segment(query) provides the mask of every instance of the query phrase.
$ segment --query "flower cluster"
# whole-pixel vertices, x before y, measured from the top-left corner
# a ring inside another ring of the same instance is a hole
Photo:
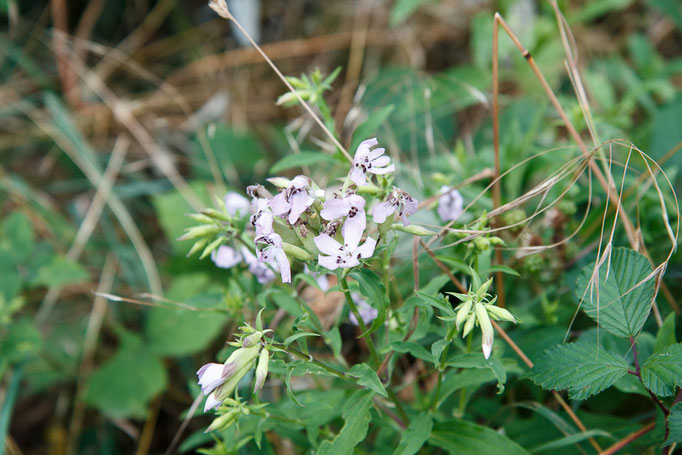
[[[191,252],[204,248],[203,258],[209,253],[217,267],[228,269],[244,263],[262,284],[270,282],[279,274],[283,283],[290,283],[292,279],[290,259],[294,258],[306,261],[316,258],[319,265],[331,271],[361,265],[361,260],[371,258],[380,239],[389,230],[403,231],[417,235],[431,235],[435,233],[417,226],[412,228],[407,217],[417,212],[417,200],[400,188],[386,189],[386,180],[380,180],[380,186],[372,185],[370,181],[373,175],[387,175],[396,170],[384,148],[377,148],[376,137],[360,142],[342,189],[327,192],[319,188],[309,176],[299,175],[290,180],[282,177],[268,179],[279,191],[274,195],[260,185],[249,186],[246,191],[251,200],[235,192],[228,193],[223,200],[224,211],[206,210],[194,217],[206,225],[189,229],[181,239],[198,239]],[[368,226],[368,200],[363,194],[385,195],[371,207],[371,219],[376,226],[370,230]],[[402,226],[393,224],[396,218],[402,220]],[[221,235],[221,228],[227,235]],[[245,239],[252,238],[252,244]]]

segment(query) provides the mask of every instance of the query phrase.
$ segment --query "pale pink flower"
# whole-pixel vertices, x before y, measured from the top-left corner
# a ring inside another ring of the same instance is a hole
[[[357,244],[362,236],[366,228],[365,199],[358,195],[352,194],[342,198],[334,198],[326,200],[320,213],[321,217],[328,221],[334,220],[346,217],[345,221],[342,228],[342,234],[345,242],[350,244],[354,243]]]
[[[378,310],[367,303],[360,295],[356,293],[352,293],[351,296],[356,305],[361,318],[366,325],[371,324],[378,315]],[[350,321],[353,325],[358,326],[358,321],[354,313],[350,311],[349,318]]]
[[[442,221],[447,221],[456,220],[461,214],[463,210],[463,199],[461,194],[458,190],[446,186],[442,186],[440,192],[442,195],[439,199],[437,212]]]
[[[247,214],[250,210],[250,203],[248,199],[240,194],[235,192],[228,192],[224,198],[224,203],[226,208],[229,215],[234,217],[236,216],[241,217]]]
[[[241,252],[248,269],[257,279],[260,284],[266,284],[272,282],[276,277],[276,273],[271,269],[273,268],[279,272],[279,269],[276,263],[271,264],[271,267],[259,261],[257,257],[246,247],[242,247]]]
[[[226,245],[222,245],[211,252],[211,258],[217,267],[227,269],[231,268],[242,262],[242,257],[238,251],[231,247]]]
[[[382,202],[374,206],[372,213],[374,222],[378,224],[384,223],[388,217],[398,211],[398,216],[402,219],[403,225],[407,226],[410,224],[407,216],[416,213],[418,206],[418,201],[406,192],[398,188],[395,187],[385,202]]]
[[[310,180],[304,176],[300,175],[291,180],[289,186],[275,196],[269,201],[269,205],[272,210],[273,215],[288,217],[289,223],[293,225],[298,219],[303,212],[304,212],[314,203],[315,199],[310,192]]]
[[[283,283],[291,283],[291,274],[290,265],[286,254],[282,248],[282,239],[278,234],[273,232],[271,234],[258,237],[255,239],[255,243],[265,245],[258,248],[257,252],[258,260],[262,263],[277,263]]]
[[[358,265],[360,258],[368,258],[372,256],[376,245],[376,240],[369,236],[361,247],[359,244],[360,238],[355,239],[351,242],[346,240],[343,245],[338,242],[326,234],[321,234],[314,238],[315,243],[320,252],[327,256],[320,254],[318,257],[318,263],[322,266],[330,270],[334,270],[338,268],[349,268]]]
[[[379,143],[375,137],[361,142],[357,149],[353,160],[352,169],[349,178],[358,186],[367,185],[366,173],[379,174],[385,174],[395,171],[395,166],[390,163],[390,157],[384,156],[385,148],[378,148],[371,150],[371,148]]]

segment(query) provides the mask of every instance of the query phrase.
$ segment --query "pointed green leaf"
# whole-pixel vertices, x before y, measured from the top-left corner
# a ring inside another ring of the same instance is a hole
[[[290,345],[290,344],[298,339],[305,337],[317,336],[321,336],[319,334],[310,332],[300,332],[290,336],[284,340],[283,344],[286,346]]]
[[[470,422],[457,420],[444,422],[435,425],[428,440],[430,444],[440,447],[452,454],[465,455],[495,454],[516,455],[529,455],[529,452],[502,434],[490,428],[478,425]]]
[[[628,364],[620,357],[610,353],[602,348],[582,341],[555,346],[545,351],[535,364],[529,375],[534,382],[546,389],[563,390],[568,388],[570,397],[574,399],[584,399],[605,390],[628,372]]]
[[[449,316],[453,316],[455,313],[450,304],[444,301],[443,297],[435,297],[420,291],[415,291],[418,297],[425,303],[438,309],[445,315]]]
[[[369,426],[373,393],[366,391],[360,391],[351,396],[344,406],[343,413],[344,425],[340,431],[332,441],[326,441],[321,444],[317,455],[351,455],[355,446],[365,439]]]
[[[675,321],[676,315],[673,311],[665,319],[663,324],[658,331],[655,342],[654,352],[659,352],[664,348],[668,346],[676,343],[675,330]]]
[[[428,413],[423,413],[412,419],[410,423],[401,436],[401,439],[398,448],[395,450],[394,455],[412,455],[418,452],[430,436],[433,425],[432,419]]]
[[[654,281],[652,277],[645,281],[653,271],[647,259],[635,251],[624,248],[616,248],[612,251],[610,268],[606,262],[599,267],[599,286],[589,284],[593,273],[593,266],[586,266],[579,275],[576,285],[576,296],[582,301],[581,306],[584,312],[602,327],[615,335],[626,337],[637,335],[647,319],[654,294]]]
[[[350,374],[356,378],[358,385],[366,387],[380,395],[387,398],[387,393],[384,387],[375,371],[365,363],[364,363],[353,366],[350,370]]]
[[[500,361],[492,357],[486,359],[482,353],[463,353],[455,356],[448,360],[446,364],[447,366],[459,368],[488,368],[494,375],[498,382],[498,393],[502,393],[504,390],[504,386],[507,377],[505,368]]]
[[[391,351],[394,351],[400,353],[408,353],[414,357],[423,360],[430,362],[433,360],[433,356],[422,346],[414,342],[396,341],[385,346],[381,349],[381,353],[385,354]]]
[[[655,394],[661,396],[668,396],[673,395],[675,391],[675,387],[682,387],[682,343],[678,343],[669,346],[648,358],[641,369],[641,376],[644,386],[650,390]]]

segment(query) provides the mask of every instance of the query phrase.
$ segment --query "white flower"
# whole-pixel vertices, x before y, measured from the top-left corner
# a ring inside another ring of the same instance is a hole
[[[224,198],[224,203],[226,208],[229,215],[235,217],[241,217],[245,215],[249,212],[250,208],[250,204],[249,200],[240,194],[235,192],[228,192]]]
[[[347,241],[342,245],[327,234],[321,234],[314,238],[315,243],[320,252],[328,256],[318,255],[318,263],[322,266],[330,270],[334,270],[340,267],[345,268],[353,267],[359,264],[359,259],[371,257],[374,251],[376,244],[376,240],[369,236],[361,247],[359,243],[360,238],[353,239],[353,242]]]
[[[314,203],[315,199],[310,193],[309,189],[310,185],[310,180],[304,176],[300,175],[292,179],[288,187],[276,195],[269,201],[269,205],[272,210],[273,215],[283,216],[287,216],[289,223],[293,225],[298,219],[303,212],[304,212]]]
[[[291,276],[290,265],[286,254],[282,248],[282,240],[280,236],[274,232],[270,234],[258,237],[254,240],[258,244],[264,244],[265,246],[258,249],[257,252],[258,260],[262,263],[271,263],[276,262],[279,268],[283,284],[284,283],[291,283]]]
[[[351,297],[356,304],[359,313],[361,318],[366,325],[371,324],[378,315],[378,310],[367,303],[360,295],[356,293],[352,293]],[[352,311],[349,316],[350,321],[353,325],[358,326],[358,321],[354,313]]]
[[[346,243],[352,244],[353,243],[357,244],[362,236],[366,228],[365,199],[358,195],[352,194],[343,198],[336,198],[328,199],[324,204],[320,214],[322,218],[328,221],[346,217],[345,221],[342,228],[342,235]]]
[[[231,268],[242,262],[242,257],[238,251],[231,247],[226,245],[222,245],[215,250],[211,252],[211,258],[217,267],[227,269]]]
[[[409,223],[407,216],[416,213],[418,206],[418,201],[406,192],[398,188],[395,187],[385,202],[382,202],[374,206],[372,213],[374,222],[378,224],[384,223],[388,217],[398,210],[398,216],[402,219],[403,225],[407,226]]]
[[[354,158],[351,171],[349,177],[358,187],[366,184],[366,173],[381,174],[385,174],[395,171],[395,166],[390,163],[390,157],[384,156],[385,148],[378,148],[373,150],[369,149],[379,143],[375,138],[363,141],[357,148]]]
[[[249,270],[257,279],[260,284],[266,284],[273,281],[276,277],[276,273],[268,265],[261,263],[255,255],[246,247],[242,247],[241,252],[245,262],[247,265]],[[273,262],[272,266],[275,270],[279,271],[277,264]]]
[[[269,199],[254,197],[251,203],[251,209],[254,214],[250,217],[250,221],[255,227],[255,236],[257,237],[270,234],[274,232],[273,227],[273,221],[274,221],[272,213],[269,207]]]
[[[197,372],[198,378],[198,384],[201,386],[202,392],[206,395],[210,394],[213,390],[222,384],[225,380],[222,374],[224,366],[223,364],[215,363],[204,364]]]
[[[447,221],[456,220],[461,215],[463,208],[463,199],[461,194],[458,190],[446,186],[442,186],[439,193],[444,194],[439,197],[438,207],[437,212],[442,221]]]

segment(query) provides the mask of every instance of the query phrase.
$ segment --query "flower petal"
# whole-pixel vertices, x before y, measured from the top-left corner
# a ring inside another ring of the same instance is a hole
[[[392,215],[396,211],[396,206],[389,202],[382,202],[376,205],[375,205],[372,211],[373,221],[378,224],[381,224],[385,222],[388,216]]]
[[[337,257],[335,256],[327,256],[319,255],[318,258],[318,264],[321,266],[326,268],[330,270],[334,270],[338,268],[340,266],[337,262]]]
[[[366,182],[365,172],[359,167],[353,167],[353,169],[350,174],[349,176],[350,180],[358,186],[361,186],[366,185],[367,181]]]
[[[325,200],[323,208],[320,212],[320,216],[324,219],[328,221],[340,218],[347,215],[350,208],[349,202],[347,198],[342,199],[336,198]]]
[[[227,269],[234,267],[242,261],[242,257],[233,247],[222,245],[212,252],[211,253],[211,258],[217,267]]]
[[[273,223],[274,219],[272,214],[268,212],[262,212],[257,217],[254,224],[256,229],[256,236],[258,237],[271,234],[274,232],[273,227]]]
[[[204,408],[204,412],[206,412],[211,409],[215,409],[219,407],[222,403],[223,402],[222,400],[218,400],[215,395],[215,391],[208,396]]]
[[[342,228],[342,234],[346,247],[351,251],[356,249],[366,228],[366,216],[364,210],[358,212],[352,217],[347,217]]]
[[[385,149],[383,148],[377,148],[375,149],[370,151],[368,155],[367,154],[367,159],[370,161],[374,161],[385,153]]]
[[[224,200],[225,206],[229,215],[232,216],[242,216],[246,215],[249,211],[250,207],[250,202],[247,198],[240,194],[235,192],[229,192],[225,195]]]
[[[336,257],[342,249],[342,245],[327,234],[322,234],[315,237],[314,240],[315,244],[320,251],[321,252]]]
[[[291,206],[291,210],[288,219],[289,223],[293,225],[298,219],[302,213],[306,211],[308,207],[312,205],[315,200],[304,191],[298,191],[290,197]]]
[[[213,363],[203,365],[197,372],[198,378],[198,383],[201,387],[203,393],[207,395],[224,382],[224,379],[222,374],[223,368],[223,364]]]
[[[281,278],[283,283],[291,283],[291,273],[289,261],[286,254],[283,250],[279,248],[275,250],[275,258],[280,270]]]
[[[284,192],[280,192],[271,199],[268,204],[272,210],[273,215],[282,215],[288,212],[291,208],[291,204],[287,201],[286,196]]]
[[[371,167],[384,167],[390,164],[390,158],[391,157],[383,155],[385,156],[380,156],[370,161]]]
[[[367,171],[372,173],[375,174],[381,174],[379,175],[387,174],[393,172],[394,172],[395,168],[394,164],[390,164],[392,165],[382,168],[377,168],[373,167],[368,169]]]
[[[377,138],[372,138],[361,142],[356,150],[355,155],[355,159],[365,158],[370,152],[370,148],[378,144]]]
[[[363,245],[356,249],[355,249],[353,257],[357,257],[358,256],[364,258],[368,258],[372,256],[374,252],[376,245],[377,241],[371,237],[367,237],[367,238]]]

